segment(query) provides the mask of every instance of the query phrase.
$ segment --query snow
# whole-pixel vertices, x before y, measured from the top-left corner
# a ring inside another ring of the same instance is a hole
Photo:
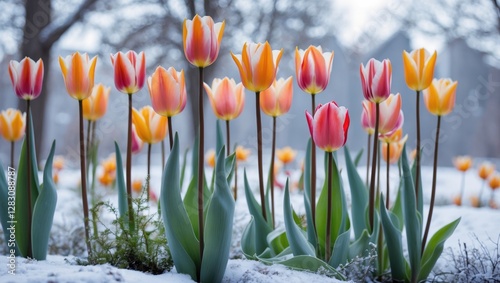
[[[461,221],[455,232],[446,243],[445,250],[449,248],[458,250],[460,243],[466,243],[471,246],[479,240],[493,250],[500,234],[497,223],[500,218],[500,211],[486,207],[473,209],[468,201],[470,197],[478,194],[482,184],[473,169],[467,172],[465,178],[466,182],[463,207],[452,205],[452,198],[460,193],[462,175],[453,168],[439,168],[438,175],[436,202],[430,233],[461,216]],[[110,265],[82,266],[76,263],[77,257],[73,256],[70,250],[69,255],[49,255],[46,261],[27,260],[18,256],[15,275],[8,274],[8,256],[0,256],[0,282],[149,282],[192,282],[189,276],[176,273],[175,268],[171,271],[160,275],[153,275],[131,270],[119,269]],[[255,261],[245,259],[241,253],[239,246],[241,235],[250,218],[243,190],[243,166],[239,166],[240,170],[238,174],[239,186],[238,198],[236,205],[233,238],[230,258],[223,281],[224,282],[342,282],[322,275],[308,272],[291,270],[281,265],[268,265]],[[58,189],[58,200],[52,233],[70,231],[81,229],[81,200],[77,190],[79,174],[78,170],[64,169],[60,174],[60,183]],[[432,173],[432,168],[422,167],[425,201],[424,212],[428,211]],[[283,225],[283,191],[278,188],[275,193],[277,226]],[[292,191],[291,198],[293,208],[300,214],[304,214],[303,195],[298,191]],[[152,167],[152,190],[159,191],[161,173],[160,168]],[[100,195],[116,204],[116,192],[103,188],[98,188]],[[250,183],[256,185],[257,175],[253,171],[256,166],[247,166]],[[398,178],[396,168],[391,168],[391,187],[394,192]],[[133,179],[143,178],[145,173],[141,175],[136,173],[146,171],[141,165],[133,168],[136,174]],[[291,183],[298,182],[300,172],[296,170],[291,173]],[[350,198],[345,169],[342,174],[346,191],[346,198]],[[277,180],[284,184],[286,176],[281,172]],[[491,195],[486,186],[484,195],[485,199]],[[360,165],[359,171],[363,177],[365,169]],[[320,173],[318,183],[322,183],[324,177]],[[212,174],[207,170],[207,179]],[[385,183],[381,182],[381,187],[385,189]],[[498,193],[495,200],[499,203]]]

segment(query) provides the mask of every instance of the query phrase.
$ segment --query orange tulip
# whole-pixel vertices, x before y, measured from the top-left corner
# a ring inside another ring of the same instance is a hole
[[[170,117],[174,116],[182,112],[186,104],[186,100],[187,96],[186,92],[184,71],[177,72],[172,66],[167,70],[160,66],[157,67],[152,76],[148,77],[148,87],[154,111],[163,116]]]
[[[291,106],[293,94],[293,81],[291,76],[285,80],[286,79],[281,78],[273,82],[273,83],[269,88],[265,90],[260,93],[260,106],[263,112],[267,115],[273,117],[277,117],[288,112]]]
[[[383,160],[387,162],[387,155],[388,147],[390,147],[389,156],[389,163],[392,164],[396,163],[399,159],[402,153],[404,145],[408,139],[408,135],[405,135],[404,137],[397,141],[392,142],[388,143],[386,142],[382,143],[382,153],[381,153]]]
[[[100,176],[98,178],[99,182],[104,186],[108,186],[112,184],[115,181],[116,177],[116,159],[114,154],[111,154],[107,159],[103,160],[101,164],[102,168],[102,172]]]
[[[245,148],[242,146],[237,146],[235,150],[236,158],[236,160],[242,162],[246,161],[251,152],[250,150]]]
[[[468,156],[457,156],[459,157],[455,157],[453,161],[454,165],[457,169],[458,170],[464,172],[468,170],[472,165],[472,159]]]
[[[114,67],[114,75],[115,87],[121,92],[127,94],[132,94],[137,92],[141,90],[145,82],[146,70],[145,64],[146,64],[145,56],[144,52],[137,53],[133,51],[129,51],[126,53],[119,52],[114,55],[112,53],[110,57],[112,63]]]
[[[293,148],[287,146],[282,149],[277,149],[276,154],[277,158],[285,165],[292,162],[294,159],[296,155],[296,151],[292,149]]]
[[[209,98],[213,111],[217,118],[228,121],[237,118],[241,113],[243,109],[245,100],[244,101],[245,95],[243,85],[240,83],[236,84],[234,80],[227,77],[221,79],[215,78],[212,83],[212,87],[205,83],[204,86]]]
[[[37,98],[40,94],[42,90],[43,79],[44,75],[44,67],[43,62],[40,58],[37,62],[28,57],[26,57],[19,62],[14,60],[10,61],[8,71],[9,69],[9,75],[16,94],[19,98],[26,100],[31,100]]]
[[[97,60],[97,55],[90,59],[87,53],[81,54],[76,52],[63,58],[59,55],[59,62],[68,94],[75,99],[79,100],[83,100],[87,98],[91,95],[94,84],[94,79],[95,67]]]
[[[389,135],[385,135],[379,136],[379,138],[382,142],[387,143],[392,143],[400,141],[402,137],[402,127],[401,127]]]
[[[411,89],[417,91],[421,91],[427,88],[431,83],[433,78],[436,59],[437,55],[435,50],[431,56],[424,48],[414,50],[409,53],[403,50],[403,58],[405,78],[407,86]]]
[[[159,142],[165,138],[167,130],[167,118],[156,113],[151,106],[145,106],[138,111],[134,107],[132,115],[133,124],[135,125],[137,133],[141,140],[146,143],[153,144]]]
[[[298,85],[304,91],[310,94],[317,94],[323,91],[328,85],[331,73],[334,56],[334,52],[323,52],[321,46],[316,47],[311,45],[305,51],[301,49],[296,48],[295,55],[295,68]]]
[[[191,20],[185,19],[183,23],[183,40],[184,52],[187,59],[191,64],[197,67],[206,67],[212,64],[217,59],[219,52],[225,25],[225,21],[217,23],[214,23],[213,19],[209,16],[200,17],[198,14]]]
[[[93,87],[91,95],[87,98],[82,101],[83,115],[84,119],[91,121],[95,121],[101,118],[106,112],[108,101],[109,94],[111,89],[110,87],[104,87],[101,83]]]
[[[455,103],[456,90],[457,86],[457,82],[450,79],[440,79],[438,80],[434,79],[428,88],[423,91],[424,99],[427,108],[430,113],[439,116],[443,116],[449,114],[453,110]]]
[[[133,154],[137,154],[141,151],[144,144],[140,137],[139,139],[135,125],[133,123],[132,127],[131,138],[132,140],[131,151]]]
[[[260,92],[267,89],[274,82],[279,62],[283,53],[283,49],[279,50],[273,50],[268,42],[263,43],[245,43],[242,49],[242,54],[235,55],[231,51],[231,55],[239,70],[242,82],[246,89],[255,92]]]
[[[64,167],[65,160],[63,156],[55,156],[53,160],[53,170],[57,172],[62,170]]]
[[[492,175],[489,180],[489,185],[492,190],[495,190],[500,187],[500,174],[498,173],[496,173]]]
[[[215,150],[212,149],[208,151],[205,156],[206,163],[211,167],[214,168],[215,166]]]
[[[495,165],[489,162],[485,162],[481,164],[478,170],[478,174],[481,179],[486,180],[490,177],[495,170]]]
[[[143,186],[142,181],[139,179],[137,179],[132,182],[132,190],[137,193],[141,193]]]
[[[26,121],[26,113],[22,114],[20,110],[10,108],[5,110],[0,113],[0,133],[3,137],[5,139],[10,142],[14,142],[17,141],[23,137],[25,133]]]

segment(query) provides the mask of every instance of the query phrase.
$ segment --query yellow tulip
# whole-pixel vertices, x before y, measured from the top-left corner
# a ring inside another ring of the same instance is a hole
[[[396,163],[399,159],[402,153],[405,144],[408,138],[408,135],[404,135],[406,136],[400,139],[400,140],[388,143],[386,142],[382,143],[382,153],[381,153],[383,160],[387,162],[387,154],[388,148],[390,148],[389,153],[389,163],[392,164]]]
[[[459,156],[454,158],[453,162],[457,170],[464,172],[468,170],[472,165],[472,161],[471,157],[467,156]]]
[[[428,51],[423,48],[414,50],[409,53],[403,50],[403,58],[405,78],[407,86],[411,89],[417,91],[421,91],[427,88],[431,84],[434,74],[434,70],[437,54],[436,50],[431,56]]]
[[[449,114],[453,109],[455,104],[456,90],[457,86],[457,82],[450,79],[434,79],[429,87],[423,91],[424,101],[428,110],[431,114],[439,116],[443,116]]]
[[[10,108],[1,112],[0,117],[0,133],[3,137],[5,139],[10,142],[14,142],[17,141],[23,137],[25,133],[26,119],[26,113],[21,114],[20,110]]]
[[[216,158],[215,154],[215,150],[212,149],[208,151],[205,156],[206,163],[211,167],[214,168],[215,166],[215,158]]]
[[[151,106],[145,106],[138,111],[133,107],[132,119],[137,131],[137,133],[141,140],[147,143],[152,144],[159,142],[165,138],[167,130],[167,117],[162,116],[156,113]]]
[[[296,151],[291,148],[292,147],[287,146],[282,149],[278,149],[276,152],[276,155],[279,160],[284,164],[287,164],[293,161],[296,155]]]
[[[108,101],[109,94],[111,89],[110,87],[105,87],[101,83],[93,87],[91,95],[87,98],[82,101],[83,117],[87,120],[91,121],[95,121],[101,118],[106,112]]]
[[[246,161],[251,152],[250,150],[245,148],[242,146],[237,146],[235,150],[236,158],[237,161]]]
[[[478,170],[478,174],[481,179],[486,180],[490,177],[495,170],[495,165],[489,162],[485,162],[481,164]]]

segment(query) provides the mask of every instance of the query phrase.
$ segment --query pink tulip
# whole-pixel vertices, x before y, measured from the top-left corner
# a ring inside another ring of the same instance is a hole
[[[392,68],[390,60],[386,59],[381,62],[372,58],[369,61],[366,66],[360,65],[360,73],[363,92],[365,99],[374,102],[379,103],[385,100],[389,96],[391,87],[392,73]]]
[[[184,71],[177,72],[172,66],[167,70],[160,66],[157,67],[152,76],[148,77],[148,87],[153,107],[156,113],[163,116],[170,117],[177,115],[185,109],[187,95],[186,92]]]
[[[15,92],[18,97],[24,100],[32,100],[38,97],[42,90],[42,85],[43,81],[44,71],[43,61],[40,59],[36,62],[28,57],[26,57],[19,62],[12,60],[9,64],[9,75]]]
[[[228,121],[237,118],[241,113],[243,109],[245,100],[245,92],[242,83],[236,84],[234,80],[226,77],[222,79],[217,78],[213,80],[211,89],[208,84],[204,83],[204,86],[209,98],[213,111],[217,118]]]
[[[111,61],[114,67],[114,79],[116,88],[121,92],[127,94],[132,94],[137,92],[142,89],[145,81],[146,70],[145,65],[145,56],[144,52],[137,53],[133,51],[129,51],[126,53],[119,52],[115,54],[116,55],[111,54]]]
[[[293,94],[293,81],[291,76],[285,80],[286,79],[281,78],[273,83],[268,89],[261,92],[260,95],[260,106],[264,113],[269,116],[276,117],[286,113],[290,110]]]
[[[183,38],[184,52],[187,59],[191,64],[197,67],[206,67],[212,64],[217,59],[219,52],[225,25],[225,21],[217,23],[214,23],[213,19],[209,16],[200,17],[198,14],[191,20],[185,19],[183,25]]]
[[[306,111],[306,116],[311,136],[317,146],[327,152],[332,152],[337,150],[346,144],[350,120],[348,111],[344,106],[339,107],[334,101],[324,105],[319,104],[316,109],[314,117]]]
[[[295,66],[297,81],[300,88],[304,91],[310,94],[317,94],[323,91],[327,86],[329,82],[334,56],[334,52],[323,52],[321,46],[316,47],[311,45],[305,51],[301,49],[296,48],[295,55]]]
[[[370,135],[374,134],[375,126],[375,119],[373,115],[372,117],[372,113],[368,112],[369,111],[375,110],[369,105],[373,103],[372,102],[365,100],[362,101],[363,108],[361,118],[361,123],[364,130]],[[373,116],[373,121],[372,119]]]
[[[401,108],[402,103],[400,94],[399,93],[395,95],[391,93],[386,100],[379,104],[380,109],[379,124],[379,132],[380,136],[390,135],[400,128],[401,128],[404,121],[404,117]],[[374,102],[363,102],[363,112],[367,112],[367,120],[372,128],[374,128],[374,125],[376,113],[376,106]]]

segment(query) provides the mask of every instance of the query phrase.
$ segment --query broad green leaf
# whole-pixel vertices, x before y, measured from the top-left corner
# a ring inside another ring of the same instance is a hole
[[[257,258],[257,246],[256,241],[257,243],[256,234],[256,226],[255,221],[253,216],[251,214],[251,218],[249,222],[243,231],[241,241],[241,249],[243,253],[247,259],[252,259],[256,260]]]
[[[339,235],[336,240],[334,245],[332,254],[329,260],[329,263],[332,267],[337,268],[340,264],[344,264],[348,260],[349,254],[350,232],[350,228],[348,230]]]
[[[184,197],[183,203],[191,223],[194,231],[197,238],[199,238],[198,228],[198,191],[197,182],[198,178],[193,178],[189,184],[188,188]],[[204,212],[206,213],[210,200],[212,193],[208,187],[207,183],[205,178],[203,179],[205,180],[204,185],[203,196],[204,200],[203,205],[204,203]]]
[[[128,221],[128,217],[125,216],[128,214],[128,197],[125,182],[125,178],[123,170],[123,164],[120,150],[118,145],[115,141],[115,147],[116,169],[116,184],[118,192],[118,205],[120,216],[127,225]]]
[[[221,282],[223,278],[229,257],[231,243],[233,224],[233,219],[235,207],[235,203],[227,181],[225,163],[225,147],[223,146],[218,154],[215,171],[216,171],[216,178],[214,191],[207,212],[204,228],[205,238],[205,243],[201,269],[201,282]]]
[[[219,153],[222,148],[223,148],[225,143],[219,118],[216,121],[216,150],[215,148],[216,153]],[[229,146],[228,144],[226,147]]]
[[[226,177],[228,184],[230,184],[234,175],[236,163],[236,154],[234,153],[225,158],[225,171]]]
[[[302,271],[318,272],[320,270],[328,275],[333,276],[340,280],[346,280],[346,278],[334,268],[323,261],[315,257],[306,255],[302,255],[300,256],[296,256],[290,259],[274,263],[280,264],[292,269]]]
[[[344,147],[346,166],[350,189],[351,193],[352,203],[351,208],[352,224],[355,236],[355,239],[358,239],[362,234],[365,229],[369,229],[367,222],[366,213],[368,201],[368,191],[364,183],[359,175],[353,162],[352,161],[348,147]]]
[[[363,147],[356,155],[355,157],[354,164],[356,168],[358,166],[364,151]]]
[[[7,247],[9,238],[9,234],[10,234],[7,229],[9,227],[8,224],[9,218],[8,207],[9,209],[8,200],[8,188],[9,188],[7,179],[5,176],[5,172],[1,163],[0,164],[0,222],[2,226],[2,230],[4,233],[5,243]]]
[[[437,231],[428,242],[426,247],[422,256],[422,267],[420,273],[418,277],[418,281],[425,280],[429,275],[441,254],[442,253],[445,241],[451,236],[460,222],[461,218],[459,218],[454,221],[446,225]]]
[[[194,179],[196,180],[195,183],[197,182],[198,170],[198,162],[199,158],[198,154],[199,148],[199,139],[198,135],[196,135],[193,146],[192,155],[192,162],[191,164],[192,168],[191,176],[191,180]]]
[[[403,149],[402,159],[403,171],[403,187],[402,191],[403,207],[403,213],[405,221],[407,241],[410,265],[412,271],[411,280],[413,283],[417,278],[420,271],[421,248],[422,242],[421,236],[422,234],[422,225],[420,213],[418,211],[415,197],[414,182],[410,170],[405,146]]]
[[[290,200],[288,180],[287,180],[285,188],[284,199],[284,218],[286,233],[290,247],[292,251],[295,256],[304,255],[315,256],[315,250],[313,246],[308,242],[303,232],[295,223],[293,219],[291,205]]]
[[[276,256],[281,253],[290,246],[286,235],[286,230],[284,226],[280,226],[267,235],[267,241],[270,248],[274,256]]]
[[[359,238],[349,246],[349,259],[353,259],[357,256],[365,256],[367,255],[370,241],[370,236],[368,232],[369,231],[365,229]]]
[[[33,258],[39,260],[45,260],[47,255],[49,238],[57,201],[57,193],[55,184],[53,180],[52,169],[53,158],[55,149],[55,141],[53,141],[50,152],[45,165],[43,177],[43,183],[40,187],[40,193],[36,201],[33,212],[32,231],[31,237],[33,253]]]
[[[401,191],[402,191],[403,179],[401,178],[398,186],[398,190],[395,202],[393,204],[391,211],[395,217],[397,217],[398,222],[396,224],[393,220],[393,225],[394,223],[397,228],[398,226],[399,231],[402,231],[404,226],[403,206],[402,202]]]
[[[256,200],[250,188],[245,169],[244,174],[244,179],[245,195],[250,213],[253,217],[255,229],[249,229],[247,233],[253,232],[254,234],[249,236],[255,238],[255,254],[260,255],[267,247],[267,236],[272,230],[271,226],[266,221],[263,216],[261,207]]]
[[[21,148],[21,152],[18,164],[16,187],[15,220],[17,221],[15,233],[17,246],[21,255],[26,257],[28,253],[28,249],[31,240],[30,235],[28,232],[29,228],[28,210],[28,206],[31,206],[31,212],[32,212],[39,193],[38,166],[37,165],[34,136],[33,124],[31,118],[29,141],[25,138]],[[27,161],[27,149],[28,143],[30,150],[30,165]],[[28,199],[28,181],[30,184],[31,200]],[[28,166],[30,166],[30,179],[28,179]]]
[[[317,240],[316,233],[314,227],[314,221],[316,220],[312,218],[312,202],[317,200],[311,200],[311,160],[312,142],[310,137],[307,144],[305,160],[304,167],[303,179],[304,193],[304,202],[306,213],[307,232],[308,240],[314,248],[317,244]],[[313,188],[314,190],[317,188]]]
[[[423,216],[423,198],[422,179],[422,174],[420,174],[419,179],[419,184],[418,197],[417,208],[421,216],[422,214]],[[416,177],[416,162],[413,162],[412,166],[411,167],[411,172],[414,184],[415,184],[415,183]],[[421,157],[422,155],[422,150],[420,155]],[[403,157],[400,157],[400,159],[403,159]],[[414,185],[414,189],[415,187],[415,185]]]
[[[170,251],[177,272],[190,275],[193,280],[197,279],[196,271],[201,265],[201,261],[199,247],[199,242],[194,232],[185,208],[184,208],[180,192],[179,165],[179,142],[178,135],[175,133],[174,144],[172,150],[168,158],[162,179],[160,199],[161,209],[161,214]]]
[[[183,187],[185,176],[185,172],[187,161],[187,155],[189,151],[189,148],[186,148],[183,155],[182,166],[180,180],[180,184],[181,192]]]
[[[393,224],[387,211],[383,199],[382,199],[380,203],[380,208],[381,219],[383,230],[386,240],[387,249],[388,251],[392,277],[393,279],[401,281],[406,278],[405,270],[405,259],[403,253],[402,240],[402,236],[398,226]]]

